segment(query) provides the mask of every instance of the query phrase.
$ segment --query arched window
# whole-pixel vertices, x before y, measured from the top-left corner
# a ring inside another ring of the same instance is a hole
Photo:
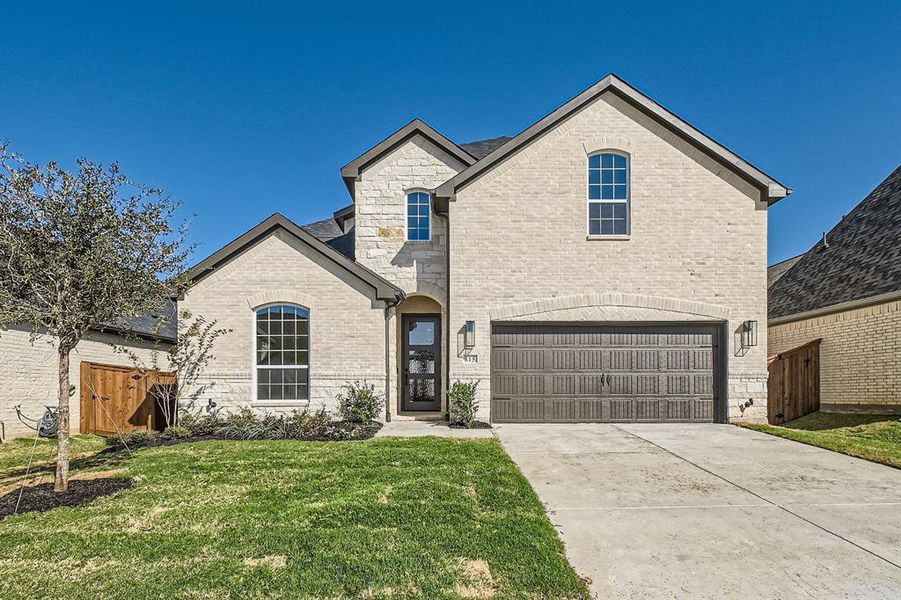
[[[627,156],[611,152],[604,152],[589,156],[588,163],[588,235],[625,235],[629,233],[630,225],[629,207],[630,191],[629,160]]]
[[[431,230],[430,197],[428,193],[424,192],[412,192],[407,195],[407,235],[406,239],[409,241],[429,241],[431,238]]]
[[[256,400],[309,400],[310,315],[308,309],[296,305],[278,304],[257,309],[255,317],[255,344]]]

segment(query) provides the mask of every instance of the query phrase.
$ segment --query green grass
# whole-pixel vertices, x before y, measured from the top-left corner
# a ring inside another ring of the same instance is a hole
[[[496,440],[400,439],[385,438],[363,442],[320,443],[287,441],[210,441],[142,449],[131,456],[99,454],[91,469],[124,469],[136,486],[85,506],[15,516],[0,520],[0,598],[198,598],[272,597],[293,598],[455,598],[490,593],[495,598],[587,598],[589,592],[564,558],[562,545],[530,486]]]
[[[853,456],[899,468],[901,468],[901,417],[884,415],[840,414],[817,412],[779,426],[741,422],[741,426]]]
[[[56,459],[57,440],[38,439],[36,443],[34,438],[18,438],[0,444],[0,479],[6,473],[13,470],[24,469],[28,462],[29,456],[34,448],[34,455],[33,466],[40,465]],[[92,435],[76,435],[71,437],[70,455],[74,457],[96,452],[104,448],[105,444],[103,438]]]

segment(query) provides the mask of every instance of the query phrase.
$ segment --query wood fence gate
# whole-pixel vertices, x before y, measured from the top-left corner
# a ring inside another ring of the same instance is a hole
[[[134,368],[82,362],[80,366],[80,432],[102,435],[111,435],[138,430],[156,430],[164,428],[165,422],[157,400],[168,398],[176,382],[174,373],[138,370]]]
[[[768,420],[770,424],[778,425],[819,410],[820,406],[819,357],[820,338],[801,346],[771,357],[768,361]]]

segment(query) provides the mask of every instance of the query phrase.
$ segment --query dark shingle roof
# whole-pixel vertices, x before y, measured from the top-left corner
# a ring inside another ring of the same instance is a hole
[[[176,303],[171,300],[166,300],[164,305],[160,309],[149,311],[143,315],[131,318],[121,319],[112,325],[98,328],[102,331],[121,333],[125,335],[133,334],[145,338],[151,338],[169,342],[175,342],[177,337]]]
[[[475,158],[480,160],[511,139],[511,137],[503,136],[498,137],[461,144],[458,145]]]
[[[768,267],[767,274],[767,287],[769,288],[785,274],[794,264],[798,262],[803,255],[803,254],[782,261]]]
[[[769,318],[774,319],[887,293],[901,290],[901,165],[895,171],[834,227],[826,236],[826,246],[821,239],[772,285],[769,291]]]
[[[333,219],[326,219],[301,226],[308,232],[352,260],[355,260],[354,233],[353,227],[345,234]]]

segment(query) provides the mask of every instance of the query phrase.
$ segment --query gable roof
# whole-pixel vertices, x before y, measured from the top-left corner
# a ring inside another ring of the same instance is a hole
[[[768,267],[767,272],[767,287],[769,288],[789,270],[794,264],[798,262],[803,255],[803,254],[784,260]]]
[[[278,230],[284,230],[339,267],[345,270],[373,288],[378,300],[397,301],[404,297],[404,292],[399,288],[382,277],[344,255],[280,213],[276,213],[214,253],[189,270],[188,274],[195,283],[212,273],[219,266],[241,252]]]
[[[887,299],[893,295],[901,296],[901,165],[831,230],[805,254],[773,284],[769,291],[769,319],[782,322],[808,317],[812,313],[833,312],[849,302],[858,304],[867,299]]]
[[[573,114],[606,92],[612,92],[724,166],[730,169],[760,190],[762,198],[771,204],[790,194],[791,190],[681,119],[615,75],[611,73],[566,103],[503,144],[493,152],[439,186],[434,192],[440,206],[454,197],[458,190],[477,177],[488,171]]]
[[[500,136],[494,138],[459,144],[459,146],[477,159],[480,160],[511,139],[509,136]]]
[[[384,155],[418,134],[423,136],[441,148],[467,166],[476,163],[476,158],[423,121],[417,118],[392,134],[341,168],[341,175],[352,198],[354,197],[354,185],[359,176],[361,170]]]

